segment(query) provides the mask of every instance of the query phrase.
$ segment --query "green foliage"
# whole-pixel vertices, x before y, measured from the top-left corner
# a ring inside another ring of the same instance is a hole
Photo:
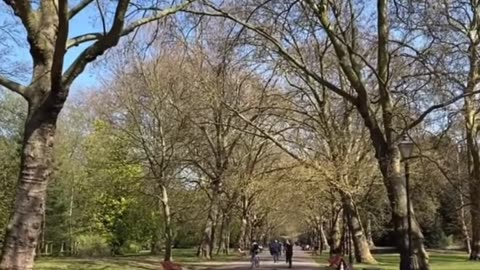
[[[440,223],[439,222],[435,222],[432,227],[424,228],[425,241],[425,245],[430,248],[446,248],[452,244],[453,242],[453,235],[447,236],[445,233]]]
[[[0,238],[2,238],[11,212],[14,196],[15,187],[19,172],[19,167],[21,150],[22,132],[21,133],[22,123],[25,117],[25,111],[14,109],[19,107],[21,108],[25,106],[18,97],[9,94],[3,95],[0,93],[0,172]]]
[[[101,235],[97,234],[85,233],[87,234],[82,234],[75,237],[75,242],[77,243],[77,247],[78,251],[77,255],[85,257],[93,257],[104,256],[110,254],[110,248],[107,239]]]

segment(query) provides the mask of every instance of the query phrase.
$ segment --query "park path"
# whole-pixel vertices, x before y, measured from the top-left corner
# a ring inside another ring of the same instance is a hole
[[[250,263],[247,257],[243,260],[236,261],[230,262],[207,262],[201,263],[191,264],[187,266],[189,270],[250,270]],[[299,248],[295,248],[294,251],[292,269],[303,270],[319,270],[324,269],[318,264],[313,260],[311,254],[303,251]],[[260,254],[261,261],[258,270],[262,270],[266,269],[271,270],[285,269],[289,269],[287,264],[285,262],[285,257],[283,256],[281,257],[279,262],[273,264],[273,260],[267,249]]]

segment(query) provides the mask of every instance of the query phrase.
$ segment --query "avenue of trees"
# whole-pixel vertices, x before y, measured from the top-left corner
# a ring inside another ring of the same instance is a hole
[[[239,249],[247,250],[253,239],[266,243],[275,238],[300,236],[303,240],[333,254],[344,253],[346,238],[351,239],[356,262],[376,264],[371,249],[376,245],[397,247],[401,260],[400,270],[406,268],[411,243],[416,269],[430,270],[427,248],[459,247],[469,254],[470,260],[480,260],[480,154],[478,132],[480,65],[480,1],[328,0],[185,0],[181,1],[5,0],[1,3],[0,50],[0,207],[1,270],[33,269],[35,257],[45,254],[79,256],[118,255],[148,250],[168,261],[175,257],[173,247],[197,248],[198,256],[209,258]],[[398,145],[405,136],[415,143],[414,156],[410,158],[413,238],[409,244],[405,177]],[[94,74],[95,83],[87,87],[73,83],[84,73]],[[79,33],[88,24],[90,30]]]

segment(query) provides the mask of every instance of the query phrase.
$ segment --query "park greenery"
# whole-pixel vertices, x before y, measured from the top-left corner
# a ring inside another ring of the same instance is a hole
[[[274,239],[289,239],[320,248],[317,260],[324,263],[331,254],[351,254],[358,266],[375,265],[388,269],[408,269],[411,249],[415,270],[480,269],[480,151],[479,147],[480,79],[480,1],[440,0],[423,1],[391,0],[154,0],[4,0],[0,5],[0,242],[0,270],[57,269],[64,267],[118,267],[118,260],[135,266],[163,261],[228,260],[249,249],[252,240],[267,244]],[[402,159],[398,146],[405,139],[414,142],[414,155]],[[410,166],[410,208],[403,166],[407,161]],[[385,255],[374,252],[385,248],[393,252]]]

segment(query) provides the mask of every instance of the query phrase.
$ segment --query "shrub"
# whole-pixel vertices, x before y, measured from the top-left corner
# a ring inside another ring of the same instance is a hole
[[[142,250],[142,246],[139,244],[135,242],[127,242],[121,249],[121,253],[124,254],[137,254]]]
[[[76,236],[75,241],[77,243],[77,247],[76,254],[79,256],[85,256],[92,257],[105,256],[110,254],[110,248],[106,238],[101,236],[97,234],[85,234]]]

